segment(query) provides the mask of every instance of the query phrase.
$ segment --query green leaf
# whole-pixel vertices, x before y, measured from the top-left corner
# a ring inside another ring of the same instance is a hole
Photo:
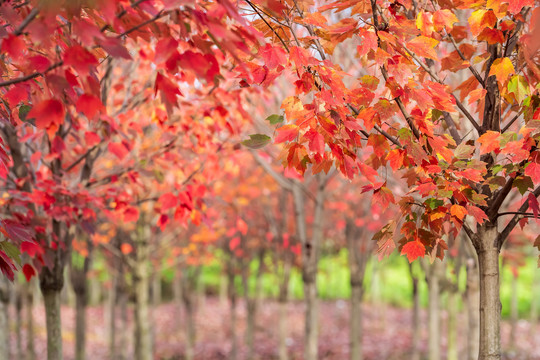
[[[493,166],[491,170],[493,175],[495,175],[503,169],[503,166],[501,165],[497,165]]]
[[[19,108],[19,118],[23,121],[27,121],[26,116],[27,118],[27,115],[31,109],[31,106],[27,105],[21,105]],[[30,120],[29,118],[28,120]]]
[[[247,147],[254,149],[258,149],[263,147],[268,144],[271,140],[272,139],[268,136],[263,134],[252,134],[254,135],[249,135],[250,139],[242,141],[242,144]]]
[[[6,241],[2,241],[1,243],[0,241],[0,248],[13,260],[20,266],[21,264],[20,254],[20,250],[14,245],[11,243]]]
[[[439,207],[444,205],[444,201],[438,199],[432,198],[426,199],[425,204],[430,207],[429,208],[433,210]]]
[[[269,122],[269,123],[273,125],[281,123],[284,121],[284,117],[281,115],[274,114],[269,116],[265,119],[265,120]]]
[[[513,186],[517,188],[521,194],[522,195],[523,195],[530,189],[534,188],[534,185],[530,177],[518,176],[520,177],[516,177],[513,182]]]
[[[524,99],[530,95],[529,88],[527,82],[523,76],[519,75],[514,75],[510,80],[508,84],[508,92],[513,93],[519,105],[522,103]]]
[[[475,147],[467,144],[463,142],[459,145],[458,145],[454,151],[454,156],[458,159],[462,159],[462,160],[466,159],[470,159],[475,150]]]

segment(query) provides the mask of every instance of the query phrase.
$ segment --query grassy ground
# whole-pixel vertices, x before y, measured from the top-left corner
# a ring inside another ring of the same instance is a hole
[[[372,259],[368,264],[364,283],[366,300],[377,302],[381,301],[392,306],[405,307],[412,306],[411,290],[412,284],[406,258],[395,254],[383,260]],[[350,296],[349,273],[347,259],[347,251],[343,248],[338,254],[326,255],[321,258],[319,266],[318,286],[320,297],[327,300],[340,299],[346,299]],[[525,266],[520,268],[517,283],[517,291],[519,315],[524,318],[529,316],[532,301],[540,301],[540,293],[533,294],[533,283],[535,275],[538,283],[540,279],[540,271],[537,267],[535,258],[528,258]],[[508,267],[503,267],[501,282],[501,299],[503,306],[503,316],[509,316],[512,289],[511,284],[513,275]],[[205,288],[213,292],[217,292],[219,288],[221,269],[217,260],[214,264],[203,267],[202,278]],[[263,275],[263,292],[265,297],[273,298],[277,296],[278,288],[278,279],[274,274],[268,272]],[[290,294],[293,299],[301,299],[303,295],[303,288],[301,274],[298,270],[294,270],[291,276],[290,287]],[[421,301],[424,307],[427,303],[427,287],[425,281],[420,281],[420,287]],[[465,289],[466,271],[462,270],[460,277],[460,289]],[[413,266],[414,271],[423,279],[423,275],[417,262]],[[237,278],[237,287],[241,292],[241,281]],[[448,269],[449,276],[453,276]]]

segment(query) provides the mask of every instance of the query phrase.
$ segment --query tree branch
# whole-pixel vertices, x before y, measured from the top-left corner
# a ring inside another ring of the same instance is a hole
[[[524,215],[520,214],[527,211],[529,207],[529,200],[527,199],[520,207],[517,212],[506,226],[503,231],[499,234],[497,239],[499,246],[499,251],[504,243],[504,242],[514,228],[522,218]],[[540,196],[540,185],[532,194],[536,197]]]

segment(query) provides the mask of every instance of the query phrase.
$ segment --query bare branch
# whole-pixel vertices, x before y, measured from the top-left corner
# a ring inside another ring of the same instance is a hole
[[[520,207],[517,212],[506,226],[503,231],[499,234],[497,240],[499,245],[499,249],[501,249],[504,242],[514,228],[524,216],[522,213],[525,213],[529,208],[529,200],[526,200]],[[540,185],[532,194],[536,197],[540,196]]]

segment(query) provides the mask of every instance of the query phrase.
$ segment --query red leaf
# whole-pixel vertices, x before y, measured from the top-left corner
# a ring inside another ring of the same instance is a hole
[[[534,163],[530,163],[525,170],[525,175],[530,176],[534,183],[536,184],[540,184],[540,164]]]
[[[535,218],[539,219],[540,207],[538,200],[534,194],[533,193],[529,193],[528,198],[529,206],[533,212]]]
[[[132,252],[133,250],[133,246],[127,243],[122,243],[120,247],[121,252],[126,255]]]
[[[83,113],[89,120],[93,119],[98,112],[104,112],[105,109],[101,101],[97,96],[90,94],[84,94],[79,97],[76,104],[76,108],[77,112]]]
[[[64,64],[72,67],[81,74],[86,74],[93,68],[99,64],[95,56],[82,46],[78,45],[74,45],[66,50],[64,57]]]
[[[54,125],[61,125],[64,121],[64,116],[65,112],[63,104],[59,101],[55,99],[48,99],[50,100],[45,100],[33,106],[27,115],[27,119],[35,118],[35,126],[41,129],[46,129]]]
[[[25,264],[22,269],[22,271],[27,281],[28,283],[32,277],[36,275],[35,269],[29,264]]]
[[[127,49],[123,45],[120,39],[108,37],[104,39],[97,42],[102,46],[102,48],[106,50],[111,56],[119,58],[123,58],[129,60],[133,60]]]
[[[240,218],[238,218],[236,224],[236,226],[238,230],[241,234],[246,235],[248,230],[248,227],[244,220]]]
[[[1,45],[2,52],[7,53],[11,58],[18,59],[23,53],[23,52],[27,47],[24,41],[21,37],[11,34],[2,40],[2,47]]]
[[[158,201],[161,205],[161,211],[163,212],[175,207],[178,205],[178,197],[177,197],[173,194],[169,192],[162,195],[160,197]]]
[[[7,219],[2,221],[2,224],[8,237],[14,242],[31,241],[33,236],[32,235],[32,230],[27,227],[19,223],[12,220]]]
[[[177,96],[178,95],[182,96],[182,94],[178,88],[178,86],[172,82],[169,78],[159,72],[158,72],[156,77],[155,84],[155,95],[159,90],[160,92],[161,99],[166,106],[169,111],[172,110],[172,106],[177,106],[178,103]]]
[[[415,260],[419,257],[424,257],[425,253],[425,246],[419,241],[415,240],[407,243],[403,246],[401,253],[401,255],[406,255],[410,263]]]
[[[136,208],[132,207],[131,207],[124,209],[123,217],[125,222],[135,222],[138,220],[139,216],[139,212]]]
[[[0,250],[0,269],[5,276],[11,281],[15,280],[14,279],[14,270],[16,270],[16,268],[12,261],[4,251]]]
[[[472,205],[468,205],[467,208],[468,213],[473,216],[478,223],[478,224],[482,224],[484,221],[488,219],[484,211],[477,207]]]
[[[230,249],[233,250],[239,246],[241,241],[240,237],[235,237],[230,240],[229,245]]]
[[[161,214],[158,220],[157,225],[160,227],[161,231],[164,231],[165,227],[169,222],[169,217],[165,214]]]
[[[21,252],[27,253],[30,257],[34,258],[37,255],[42,255],[43,253],[43,249],[36,243],[28,241],[23,241],[21,244]]]
[[[108,144],[108,150],[116,156],[119,160],[123,160],[129,152],[129,151],[123,143],[114,143],[112,142]]]
[[[278,134],[275,138],[274,143],[278,144],[287,141],[292,141],[297,137],[299,130],[298,126],[297,126],[293,124],[289,124],[281,127],[277,130]]]
[[[97,134],[94,132],[85,132],[85,136],[86,144],[87,146],[91,147],[100,143],[101,141],[101,137]]]

